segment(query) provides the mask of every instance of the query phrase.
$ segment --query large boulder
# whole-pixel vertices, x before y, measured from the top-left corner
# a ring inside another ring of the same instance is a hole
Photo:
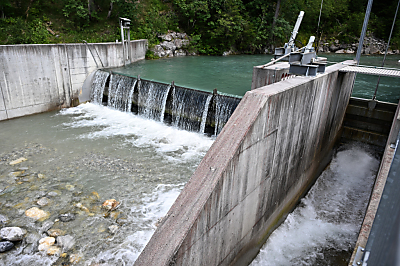
[[[162,48],[164,48],[166,50],[172,50],[172,51],[176,50],[177,47],[175,46],[173,42],[169,42],[165,41],[160,44]]]
[[[371,54],[379,54],[380,52],[380,51],[377,45],[371,44],[369,45],[370,53]]]
[[[339,47],[333,44],[331,44],[329,48],[329,49],[331,52],[335,52],[339,50]]]
[[[153,51],[154,55],[160,57],[164,57],[166,54],[165,50],[160,46],[162,45],[157,45],[152,49],[151,50]]]
[[[175,56],[186,56],[186,52],[182,49],[178,49],[180,50],[175,50],[174,55]]]

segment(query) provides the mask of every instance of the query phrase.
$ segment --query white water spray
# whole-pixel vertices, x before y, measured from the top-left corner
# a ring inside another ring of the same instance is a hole
[[[358,147],[352,148],[338,152],[328,169],[323,172],[315,184],[297,208],[290,214],[282,225],[274,231],[261,250],[256,259],[252,262],[251,266],[308,265],[333,265],[346,264],[351,255],[366,208],[371,190],[379,163],[372,155]],[[345,254],[344,258],[337,257],[333,254]]]

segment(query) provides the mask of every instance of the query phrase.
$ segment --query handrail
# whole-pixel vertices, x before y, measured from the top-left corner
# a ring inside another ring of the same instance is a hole
[[[98,64],[92,51],[86,40],[82,40],[83,44],[84,42],[85,44],[89,50],[95,62],[97,67],[99,68]],[[95,50],[102,66],[104,69],[104,66],[98,53],[96,47]]]

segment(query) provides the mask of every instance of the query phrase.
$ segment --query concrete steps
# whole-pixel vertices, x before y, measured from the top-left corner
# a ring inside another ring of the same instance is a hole
[[[342,143],[346,143],[354,141],[359,141],[373,146],[378,151],[382,153],[385,147],[397,106],[396,104],[381,102],[377,102],[375,108],[371,110],[368,107],[369,100],[356,98],[351,98],[347,107],[343,125],[341,140]]]

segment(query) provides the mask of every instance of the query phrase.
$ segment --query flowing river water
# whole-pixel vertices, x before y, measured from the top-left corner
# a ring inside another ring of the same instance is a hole
[[[74,108],[15,119],[1,122],[0,139],[0,214],[7,216],[9,220],[8,226],[20,226],[28,231],[27,238],[14,249],[0,255],[0,265],[50,265],[57,261],[57,256],[49,256],[35,252],[39,238],[44,237],[45,226],[55,229],[61,229],[67,235],[73,236],[75,244],[67,252],[70,256],[58,262],[68,261],[72,254],[80,259],[79,265],[131,265],[154,232],[157,221],[164,216],[212,143],[213,139],[199,134],[182,130],[153,121],[98,105],[87,103]],[[36,221],[24,215],[25,210],[35,206],[48,212],[51,216],[43,221]],[[109,213],[100,207],[106,199],[115,199],[121,203],[118,209]],[[71,213],[75,215],[75,220],[64,222],[60,221],[50,225],[62,214]],[[28,160],[14,166],[8,165],[11,161],[23,157]],[[49,202],[46,206],[39,207],[37,201],[45,196]],[[116,232],[112,233],[109,226],[117,226]]]
[[[137,116],[89,103],[73,108],[0,122],[0,214],[8,217],[7,221],[1,220],[2,226],[19,226],[27,230],[26,238],[12,250],[5,253],[0,253],[0,265],[61,265],[75,260],[77,265],[131,265],[136,259],[156,228],[157,221],[166,213],[215,139],[197,133],[185,131]],[[272,235],[252,265],[344,265],[343,258],[347,258],[355,241],[379,161],[365,149],[357,146],[341,148],[332,163],[298,207]],[[165,73],[176,72],[175,83],[182,86],[211,90],[215,88],[227,94],[242,95],[250,88],[252,67],[269,61],[269,56],[233,56],[229,57],[192,57],[138,62],[121,71],[131,68],[129,75],[136,75],[132,70],[143,73],[141,77],[166,82],[161,78]],[[38,240],[44,236],[49,228],[60,229],[63,234],[73,236],[73,245],[60,257],[47,255],[43,252],[37,252]],[[396,91],[397,79],[380,80],[384,89],[377,99],[395,102],[399,96]],[[27,217],[24,211],[37,206],[48,213],[48,218],[40,221]],[[364,93],[359,80],[353,94],[359,97],[371,97],[376,84],[366,81],[371,88]],[[114,198],[122,204],[111,213],[101,208],[102,202]],[[74,214],[75,219],[65,222],[60,220],[60,214]],[[28,159],[14,166],[9,162],[22,157]],[[146,70],[145,65],[157,65],[159,70]],[[347,59],[348,55],[335,56],[336,61]],[[191,66],[197,60],[198,67],[187,73]],[[398,59],[393,57],[389,60],[395,67]],[[191,75],[200,82],[194,84],[185,83],[193,80]],[[39,206],[38,201],[44,198],[47,204]],[[158,77],[153,78],[146,71]],[[373,60],[378,62],[381,56]]]

